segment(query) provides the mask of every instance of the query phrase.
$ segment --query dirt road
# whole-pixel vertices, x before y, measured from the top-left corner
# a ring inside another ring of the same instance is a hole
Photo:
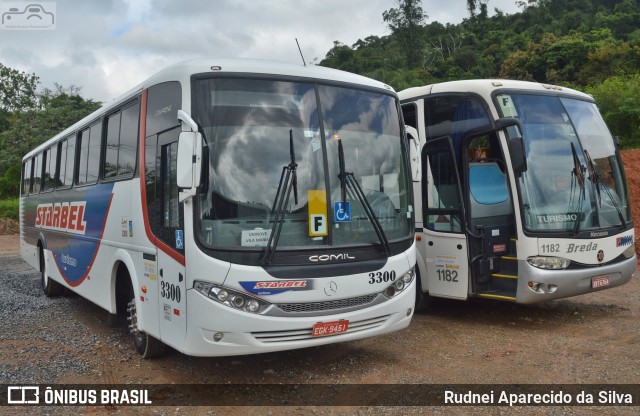
[[[429,313],[416,315],[408,329],[381,337],[302,350],[227,358],[202,358],[188,357],[173,351],[161,359],[145,361],[136,355],[124,328],[106,328],[106,312],[79,297],[44,298],[39,287],[39,275],[21,260],[17,251],[18,236],[0,236],[0,292],[5,294],[0,303],[3,330],[0,334],[0,382],[25,384],[68,383],[109,383],[116,384],[159,383],[163,384],[220,383],[369,384],[521,384],[571,384],[575,383],[640,384],[640,278],[636,277],[625,286],[589,295],[532,306],[524,306],[488,301],[453,302],[439,301]],[[417,407],[332,407],[225,407],[207,408],[185,407],[156,407],[30,408],[41,414],[75,414],[79,410],[96,414],[256,414],[398,414],[424,414],[426,409]],[[428,409],[431,413],[482,414],[547,414],[551,413],[602,414],[604,408],[562,408],[449,407]],[[606,408],[617,414],[637,414],[637,407]],[[24,409],[4,407],[2,413],[24,414]]]

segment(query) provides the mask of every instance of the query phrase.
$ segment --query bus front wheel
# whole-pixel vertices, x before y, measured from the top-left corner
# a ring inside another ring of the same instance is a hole
[[[44,250],[42,247],[40,250],[40,263],[41,281],[44,294],[48,297],[57,297],[61,295],[63,290],[63,286],[49,277],[49,268],[45,259],[45,255]]]
[[[144,359],[162,356],[165,351],[165,344],[144,332],[138,328],[137,310],[134,291],[130,285],[129,300],[127,304],[127,315],[128,327],[133,339],[136,350]]]

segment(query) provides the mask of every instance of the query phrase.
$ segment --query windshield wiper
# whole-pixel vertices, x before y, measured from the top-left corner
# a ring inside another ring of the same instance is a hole
[[[589,170],[590,178],[591,182],[595,185],[597,192],[597,203],[601,208],[602,202],[601,193],[600,189],[603,178],[601,173],[597,167],[593,162],[587,150],[584,150],[587,166]],[[612,204],[616,210],[621,223],[621,226],[624,230],[626,222],[619,206],[610,190],[609,186],[605,185],[601,187],[604,188]]]
[[[274,221],[266,248],[261,261],[263,265],[267,265],[271,263],[278,243],[284,221],[286,206],[288,202],[292,188],[294,193],[294,201],[297,206],[298,202],[297,181],[297,164],[295,160],[295,154],[293,142],[293,133],[290,129],[290,164],[283,166],[281,176],[271,212],[275,214]]]
[[[580,223],[582,216],[582,205],[585,198],[584,168],[579,159],[576,151],[574,143],[572,141],[571,145],[571,149],[573,157],[574,167],[572,172],[580,188],[577,214],[573,230],[573,235],[575,235],[579,232],[580,228]]]
[[[362,204],[365,211],[370,221],[386,255],[389,256],[391,252],[390,245],[385,233],[368,200],[361,186],[352,172],[347,172],[345,169],[345,160],[342,140],[338,140],[338,148],[339,166],[340,172],[338,176],[341,182],[342,198],[344,203],[346,200],[346,189],[347,187],[351,188]]]

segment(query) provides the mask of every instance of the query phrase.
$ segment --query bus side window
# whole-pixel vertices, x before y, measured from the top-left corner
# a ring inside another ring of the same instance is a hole
[[[128,178],[132,176],[135,170],[137,147],[137,137],[140,111],[140,107],[137,100],[135,103],[116,113],[109,116],[107,121],[106,144],[105,157],[103,170],[105,179],[114,178]]]
[[[72,185],[75,156],[75,136],[72,135],[64,139],[59,145],[59,166],[57,174],[57,181],[56,186],[61,188],[64,187],[69,187]]]
[[[33,160],[29,159],[23,163],[22,186],[21,190],[22,194],[23,195],[27,195],[29,193],[30,189],[30,184],[32,175],[32,171],[31,167],[32,165],[31,161]]]
[[[80,141],[80,151],[77,184],[94,183],[97,181],[100,164],[99,165],[101,142],[101,123],[99,122],[81,132]]]
[[[157,135],[146,138],[145,155],[145,185],[147,200],[147,209],[150,225],[154,234],[158,239],[182,253],[183,249],[176,247],[176,231],[181,229],[184,225],[183,206],[179,203],[176,177],[177,161],[177,142],[181,127],[177,127]]]
[[[32,187],[32,193],[36,194],[40,192],[41,188],[42,168],[42,153],[39,154],[34,157],[34,171]]]
[[[163,227],[180,227],[179,214],[178,189],[177,184],[177,141],[169,144],[162,146],[161,155],[162,177],[162,187]]]
[[[45,160],[44,191],[50,191],[54,189],[55,185],[56,166],[57,160],[57,145],[53,146],[46,150],[45,155]]]
[[[443,138],[430,142],[425,146],[427,157],[423,157],[423,171],[427,174],[428,180],[422,181],[423,189],[423,207],[427,207],[424,214],[427,219],[426,224],[427,228],[437,231],[458,233],[462,232],[462,213],[459,192],[458,176],[449,144],[449,138]]]

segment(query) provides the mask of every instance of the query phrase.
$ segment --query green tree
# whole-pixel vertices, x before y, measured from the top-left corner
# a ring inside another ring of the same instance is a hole
[[[621,144],[623,148],[636,148],[640,147],[640,74],[637,73],[629,76],[614,76],[607,79],[602,83],[592,87],[587,88],[586,92],[592,94],[607,124],[614,135],[620,136],[621,140]]]
[[[405,53],[407,65],[411,67],[419,66],[421,62],[421,53],[423,42],[420,32],[421,26],[428,17],[422,8],[420,0],[393,0],[398,8],[392,8],[383,12],[383,19],[387,24],[392,33],[397,36]]]
[[[38,77],[34,74],[29,74],[7,67],[0,63],[0,107],[8,112],[24,110],[34,106],[37,101],[36,89],[39,82]]]
[[[13,167],[20,167],[22,158],[28,151],[54,136],[100,107],[101,103],[90,100],[86,100],[79,95],[79,88],[74,86],[66,88],[56,84],[54,90],[45,89],[38,97],[38,101],[34,108],[12,114],[12,122],[8,129],[0,132],[0,176]]]

